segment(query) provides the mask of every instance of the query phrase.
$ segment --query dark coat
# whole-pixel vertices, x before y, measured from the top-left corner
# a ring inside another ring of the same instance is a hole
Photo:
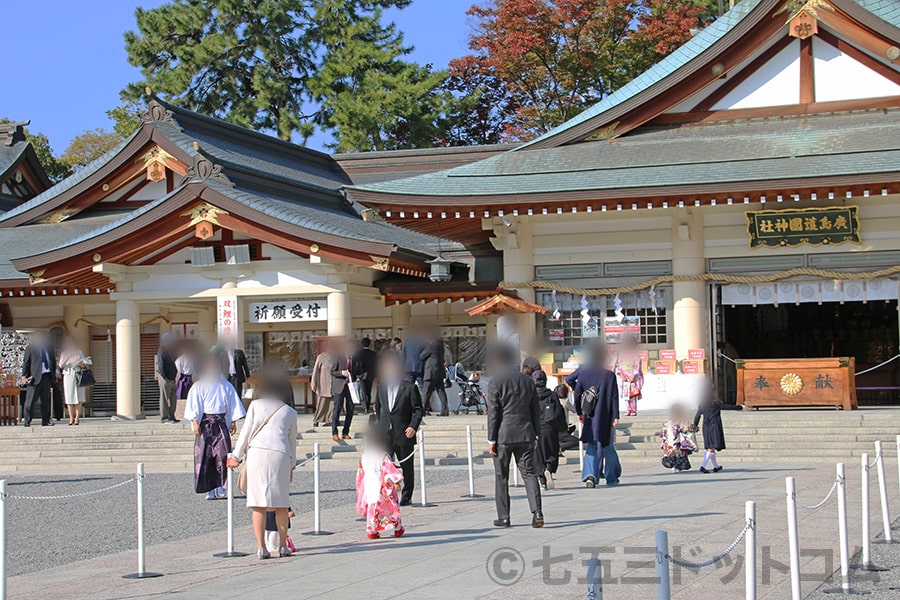
[[[174,358],[169,350],[161,346],[158,350],[156,358],[156,375],[161,377],[166,380],[171,381],[176,381],[178,371],[175,363]]]
[[[446,376],[446,369],[444,365],[445,359],[445,350],[443,340],[439,338],[429,342],[419,356],[424,362],[424,369],[423,376],[426,381],[442,381]]]
[[[538,437],[540,429],[540,408],[534,382],[532,378],[518,371],[512,371],[492,378],[488,386],[487,403],[488,440],[500,444],[533,443]]]
[[[389,410],[389,399],[387,386],[381,382],[377,387],[375,404],[379,424],[385,428],[395,446],[401,446],[416,443],[416,437],[410,438],[405,437],[405,430],[410,427],[417,431],[421,423],[423,412],[423,405],[417,385],[403,381],[399,385],[393,410]]]
[[[558,432],[566,431],[567,427],[567,421],[565,411],[554,390],[550,390],[545,387],[537,389],[538,398],[541,411],[541,429],[549,429]]]
[[[371,387],[371,384],[375,378],[377,369],[377,354],[369,348],[362,348],[353,355],[351,376],[355,379],[364,382],[367,388]]]
[[[409,338],[403,342],[402,351],[405,369],[407,373],[413,373],[420,376],[424,370],[424,362],[421,355],[425,347],[422,341],[417,338]]]
[[[332,394],[335,396],[342,394],[345,390],[348,381],[343,371],[348,370],[348,361],[346,356],[340,355],[336,355],[334,359],[331,370],[332,382]]]
[[[598,394],[598,402],[593,415],[584,415],[584,423],[581,440],[586,443],[598,442],[603,446],[609,445],[614,421],[619,419],[619,401],[618,388],[615,374],[607,369],[592,367],[583,367],[579,371],[574,388],[574,397],[576,413],[582,417],[581,400],[582,394],[591,387],[596,387]]]
[[[250,376],[250,371],[249,366],[244,350],[234,349],[234,363],[235,373],[234,377],[237,382],[244,383]],[[228,354],[229,350],[222,350],[219,355],[219,359],[221,366],[222,374],[226,379],[230,377],[230,372],[229,358]]]
[[[21,376],[28,380],[29,385],[38,385],[46,375],[52,383],[55,379],[55,374],[57,370],[57,362],[55,353],[52,348],[29,344],[25,350],[22,367]],[[42,356],[43,352],[46,352],[49,364],[49,373],[43,373],[42,364],[43,360]]]
[[[696,429],[702,418],[703,424],[702,423],[703,446],[706,449],[712,449],[718,451],[726,449],[723,426],[721,418],[721,410],[742,410],[743,406],[732,404],[724,404],[716,400],[702,402],[694,418],[694,426]]]

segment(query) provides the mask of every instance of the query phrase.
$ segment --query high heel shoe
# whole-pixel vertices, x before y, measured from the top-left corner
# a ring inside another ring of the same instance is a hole
[[[279,549],[279,556],[282,557],[290,557],[292,554],[291,550],[286,546],[281,546]]]
[[[257,554],[258,560],[262,560],[269,559],[271,556],[269,552],[265,547],[262,547],[258,549]]]

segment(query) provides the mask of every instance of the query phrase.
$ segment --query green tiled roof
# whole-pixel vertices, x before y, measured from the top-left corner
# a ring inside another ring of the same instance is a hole
[[[99,216],[83,219],[76,219],[55,224],[42,224],[0,229],[0,280],[28,279],[28,275],[17,271],[10,262],[13,258],[44,252],[49,248],[67,245],[89,233],[107,225],[115,218],[111,216]]]
[[[856,3],[886,22],[890,23],[896,27],[900,27],[900,1],[896,0],[855,0]]]
[[[852,113],[721,122],[688,127],[646,127],[612,141],[597,141],[527,152],[510,152],[459,168],[382,184],[355,188],[364,191],[434,198],[449,197],[514,196],[519,194],[593,190],[606,190],[774,180],[786,178],[848,175],[895,172],[900,161],[900,111],[877,110]]]

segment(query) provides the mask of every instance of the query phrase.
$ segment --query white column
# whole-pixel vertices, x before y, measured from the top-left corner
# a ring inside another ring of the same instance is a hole
[[[674,348],[679,359],[687,358],[689,349],[706,348],[708,339],[707,332],[708,311],[707,306],[707,288],[705,282],[699,281],[673,282],[674,309],[673,314]],[[705,272],[703,215],[699,210],[687,209],[676,209],[673,213],[672,253],[673,275],[697,275]]]
[[[534,280],[534,249],[532,221],[527,217],[515,217],[509,216],[506,221],[512,224],[509,227],[502,221],[494,227],[498,242],[502,244],[504,267],[503,279],[507,281],[516,282],[525,282]],[[518,322],[519,333],[523,348],[530,348],[531,342],[535,338],[536,330],[536,317],[532,314],[519,315]],[[521,298],[530,302],[534,302],[535,292],[531,289],[519,289],[518,293]]]
[[[403,330],[408,334],[411,316],[411,305],[406,302],[402,302],[404,303],[391,305],[391,314],[393,335],[396,337],[400,335],[400,331]]]
[[[116,300],[116,379],[117,417],[132,420],[140,417],[140,311],[137,303],[132,300]],[[119,291],[131,291],[122,289],[125,283],[118,283]]]
[[[327,299],[328,320],[327,329],[329,336],[335,336],[346,337],[350,335],[352,327],[351,302],[349,292],[345,291],[335,291],[328,294]]]
[[[216,322],[215,307],[210,308],[197,311],[198,332],[199,338],[201,343],[206,350],[210,349],[216,341],[217,336],[216,327]]]

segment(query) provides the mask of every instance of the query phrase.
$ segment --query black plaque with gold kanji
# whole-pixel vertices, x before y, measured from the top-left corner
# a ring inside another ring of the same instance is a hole
[[[749,244],[751,248],[762,247],[791,247],[803,245],[835,245],[847,243],[861,243],[860,228],[857,206],[751,211],[746,212],[748,223]]]

